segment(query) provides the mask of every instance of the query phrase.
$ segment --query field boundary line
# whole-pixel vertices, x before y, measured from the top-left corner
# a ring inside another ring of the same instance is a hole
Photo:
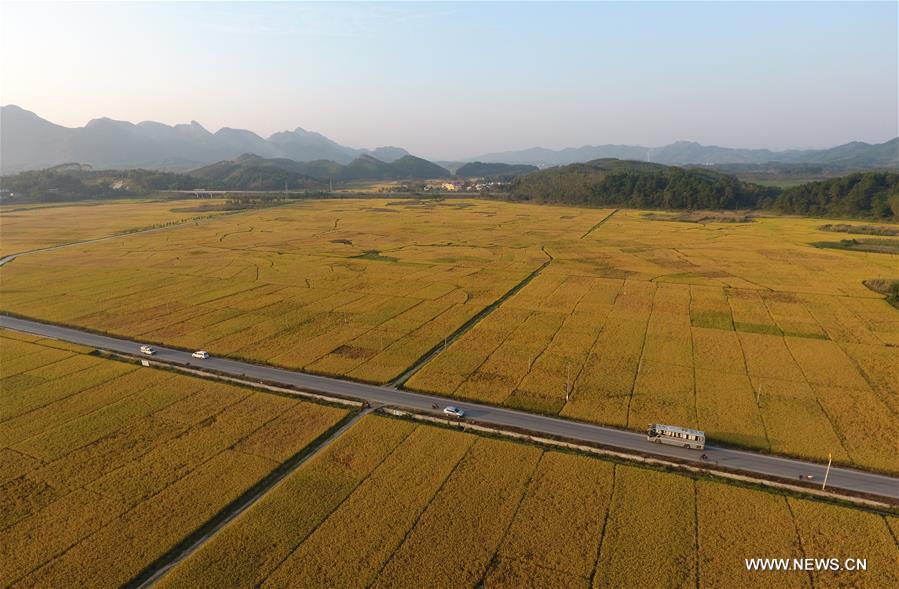
[[[165,224],[161,226],[127,229],[114,233],[100,237],[64,243],[6,255],[0,258],[0,267],[7,264],[22,256],[57,250],[73,246],[98,242],[118,238],[176,228],[191,222],[199,222],[232,215],[246,211],[237,211],[233,212],[226,212],[219,214],[191,218]]]
[[[852,503],[870,509],[895,513],[897,508],[896,504],[858,496],[854,494],[820,490],[816,488],[788,483],[747,474],[743,471],[734,471],[712,465],[706,466],[694,466],[690,464],[642,454],[563,440],[500,427],[477,424],[470,421],[459,421],[387,406],[379,408],[379,412],[396,417],[431,423],[440,426],[498,436],[549,447],[616,459],[621,461],[671,469],[699,475],[710,475],[737,483],[749,484],[827,500]]]
[[[808,558],[808,553],[804,545],[800,528],[791,504],[788,497],[784,496],[784,503],[789,513],[799,547],[802,554],[803,558]],[[811,589],[815,589],[815,580],[812,570],[807,571]]]
[[[381,565],[372,577],[370,582],[366,584],[365,589],[372,587],[393,558],[406,542],[419,523],[422,517],[428,510],[447,483],[457,471],[459,467],[465,460],[478,440],[474,436],[468,447],[453,467],[434,492],[423,508],[418,514],[412,524],[407,530],[402,539],[385,559]]]
[[[601,565],[602,557],[602,549],[606,536],[609,518],[614,505],[616,486],[618,465],[613,463],[611,481],[609,493],[609,501],[605,511],[602,524],[599,531],[600,536],[597,545],[596,554],[589,578],[590,586],[593,587],[595,579]]]
[[[695,589],[701,589],[701,573],[700,542],[701,538],[700,534],[699,507],[699,496],[698,481],[694,480],[692,486],[694,524],[693,528],[694,538],[694,561],[695,573],[694,577],[695,583]]]
[[[607,221],[615,214],[621,209],[614,209],[614,210],[587,230],[579,239],[584,239],[589,235],[596,230]]]
[[[541,246],[541,251],[549,258],[537,268],[492,303],[473,316],[462,325],[429,350],[400,375],[387,384],[395,388],[402,388],[407,381],[437,355],[474,327],[478,323],[489,315],[501,305],[521,290],[541,273],[555,258],[546,250],[545,246]]]
[[[589,293],[589,289],[579,297],[577,301],[572,307],[571,312],[567,314],[561,321],[546,345],[530,360],[528,369],[516,382],[515,388],[505,397],[499,402],[505,406],[506,401],[519,390],[521,385],[531,373],[534,365],[542,358],[548,349],[552,346],[568,319],[570,319],[580,304]],[[549,296],[553,297],[558,290],[567,283],[567,278],[564,278]],[[583,367],[587,362],[589,355],[589,349],[581,365],[581,369],[578,370],[578,375]],[[488,358],[492,356],[502,345],[495,348]],[[570,395],[571,391],[566,388],[566,395]],[[565,385],[570,385],[573,390],[573,381]],[[482,362],[479,368],[485,364]],[[530,318],[533,313],[527,317]]]
[[[811,392],[816,404],[829,424],[835,437],[839,442],[841,448],[845,453],[850,462],[857,463],[850,452],[845,436],[839,428],[831,415],[824,406],[821,400],[817,387],[809,378],[805,368],[800,364],[795,355],[787,340],[785,335],[780,337],[791,358],[801,373],[806,384]],[[843,352],[847,357],[849,356]]]
[[[232,521],[250,508],[281,482],[328,446],[373,409],[368,408],[346,416],[293,456],[278,466],[235,500],[223,508],[209,520],[145,568],[122,587],[133,588],[142,588],[151,587],[176,566],[189,557]]]
[[[366,483],[406,442],[416,431],[418,427],[412,427],[397,443],[394,447],[377,462],[362,479],[359,479],[341,500],[316,523],[308,531],[291,549],[288,553],[278,560],[277,564],[270,566],[265,578],[255,585],[257,588],[263,586],[274,573],[279,570],[288,559],[299,550],[308,539],[352,498],[362,485]]]
[[[545,449],[541,449],[540,455],[526,481],[522,488],[522,493],[511,516],[506,524],[493,552],[486,564],[482,573],[475,587],[483,587],[490,572],[494,569],[499,558],[501,558],[500,553],[508,537],[509,533],[519,514],[521,507],[525,500],[535,477],[546,454]]]

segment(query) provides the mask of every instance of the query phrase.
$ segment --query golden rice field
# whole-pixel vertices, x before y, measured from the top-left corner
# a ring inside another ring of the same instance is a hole
[[[127,582],[236,498],[343,419],[348,411],[101,358],[80,347],[3,330],[0,334],[0,556],[0,587],[114,587]]]
[[[895,440],[899,434],[899,312],[860,284],[864,277],[896,272],[894,256],[824,251],[804,245],[818,239],[815,219],[766,218],[750,224],[700,224],[648,221],[635,211],[621,211],[584,239],[547,245],[555,260],[533,281],[409,379],[409,388],[640,430],[655,421],[701,428],[715,441],[818,459],[832,453],[839,462],[896,471]]]
[[[46,205],[3,205],[0,209],[0,252],[1,256],[108,236],[125,232],[185,221],[191,219],[207,216],[215,212],[177,211],[197,204],[189,200],[171,201],[123,201]],[[215,200],[203,200],[204,205],[219,202]]]
[[[539,245],[545,235],[560,236],[587,229],[595,221],[598,211],[563,211],[531,207],[524,208],[464,201],[417,205],[412,201],[355,200],[300,203],[106,242],[80,245],[16,260],[2,269],[2,310],[178,346],[207,349],[212,353],[374,382],[389,381],[547,260]]]
[[[408,388],[640,430],[653,421],[702,428],[712,441],[821,460],[831,452],[837,462],[896,472],[895,441],[899,435],[899,312],[861,284],[865,279],[896,274],[896,256],[810,247],[822,239],[821,220],[781,217],[761,218],[752,223],[695,223],[648,220],[640,211],[619,211],[597,226],[611,211],[472,200],[423,201],[374,199],[310,201],[20,258],[0,270],[0,311],[317,373],[380,383],[390,382],[469,320],[551,260],[533,280],[431,360],[404,385]]]
[[[602,460],[370,414],[283,481],[160,580],[164,588],[229,587],[503,587],[691,587],[848,587],[887,588],[899,585],[899,545],[890,530],[899,520],[892,516]],[[744,558],[823,556],[839,558],[867,558],[867,572],[747,572]]]

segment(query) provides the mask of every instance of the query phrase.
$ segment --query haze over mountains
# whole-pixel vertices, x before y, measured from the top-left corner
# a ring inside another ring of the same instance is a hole
[[[83,127],[70,128],[57,125],[17,106],[0,107],[0,173],[7,174],[71,163],[89,164],[95,168],[117,169],[142,168],[176,171],[189,170],[251,154],[264,158],[277,158],[310,163],[302,173],[321,178],[336,174],[357,177],[357,173],[372,173],[374,178],[386,177],[383,164],[391,164],[411,154],[399,147],[380,147],[369,150],[343,146],[320,134],[299,128],[274,134],[264,138],[248,130],[223,128],[213,134],[196,122],[171,126],[151,121],[136,124],[104,118],[94,119]],[[739,149],[705,145],[683,141],[657,148],[623,145],[602,145],[552,150],[538,147],[524,150],[489,153],[457,162],[492,162],[546,167],[607,158],[647,161],[672,165],[794,163],[827,165],[852,169],[899,167],[899,142],[898,138],[881,144],[854,142],[825,150],[792,150],[777,152],[764,149]],[[405,163],[422,170],[429,162],[416,158]],[[351,165],[349,172],[331,164]],[[442,169],[435,165],[434,173]]]
[[[851,167],[896,167],[899,163],[899,137],[881,144],[870,144],[862,142],[852,142],[829,149],[773,151],[766,149],[742,149],[703,145],[694,142],[680,141],[658,148],[622,145],[602,145],[552,150],[539,147],[516,151],[497,152],[480,155],[475,160],[544,166],[564,165],[606,158],[654,162],[670,165],[689,165],[790,163],[817,164]]]
[[[395,147],[381,147],[371,150],[343,146],[320,134],[299,128],[274,134],[266,139],[248,130],[224,128],[213,134],[196,122],[171,126],[151,121],[136,124],[104,118],[94,119],[83,127],[69,128],[57,125],[17,106],[10,105],[0,108],[0,166],[4,174],[76,162],[99,168],[121,169],[138,167],[176,171],[188,170],[250,153],[267,158],[285,158],[297,161],[328,160],[347,165],[361,155],[369,155],[388,163],[409,154],[405,150]]]

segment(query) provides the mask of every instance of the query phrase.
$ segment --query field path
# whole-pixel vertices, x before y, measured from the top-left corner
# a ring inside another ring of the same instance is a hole
[[[166,230],[176,228],[192,222],[197,223],[222,217],[227,217],[235,214],[257,210],[251,208],[249,209],[222,213],[209,216],[188,218],[178,221],[174,221],[161,226],[142,229],[126,229],[112,234],[94,238],[69,242],[60,244],[6,255],[0,258],[0,267],[12,261],[21,256],[51,251],[65,248],[73,246],[86,244],[141,234]]]
[[[579,239],[583,239],[585,238],[601,226],[621,209],[615,209],[605,217],[595,224],[582,235]]]
[[[439,343],[427,352],[396,378],[388,384],[393,387],[400,387],[427,363],[490,314],[504,302],[516,294],[542,272],[555,259],[544,247],[540,248],[547,257],[546,261],[495,301],[475,315],[452,333],[445,338],[443,343]]]
[[[369,407],[346,418],[296,455],[285,462],[268,476],[217,514],[209,521],[142,571],[135,579],[123,586],[129,588],[144,588],[152,586],[178,564],[189,557],[229,523],[252,506],[279,483],[328,446],[363,417],[375,408]]]

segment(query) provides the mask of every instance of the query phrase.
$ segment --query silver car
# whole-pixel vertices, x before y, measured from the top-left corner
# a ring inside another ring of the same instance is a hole
[[[448,406],[443,410],[444,414],[458,418],[463,418],[465,414],[463,410],[457,407],[453,406]]]

